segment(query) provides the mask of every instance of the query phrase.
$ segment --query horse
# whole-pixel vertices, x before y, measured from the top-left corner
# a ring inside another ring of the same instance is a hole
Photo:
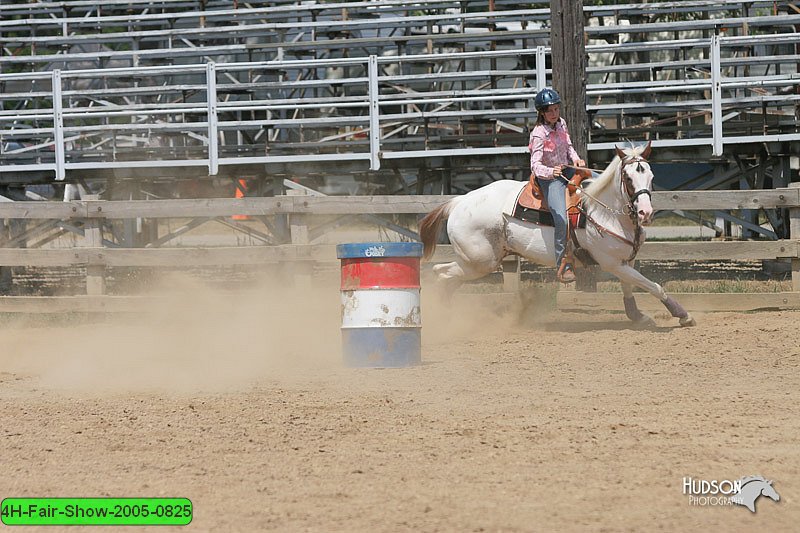
[[[616,147],[616,155],[606,169],[586,187],[580,190],[582,208],[587,220],[586,229],[575,229],[577,244],[588,252],[601,268],[621,280],[625,315],[639,327],[653,327],[655,321],[638,309],[633,293],[633,287],[640,287],[662,302],[672,316],[678,318],[681,326],[695,326],[696,322],[686,310],[658,284],[646,278],[631,265],[645,239],[644,227],[652,221],[653,210],[650,199],[652,188],[653,173],[648,162],[651,146],[649,142],[645,146]],[[539,225],[514,218],[507,214],[509,202],[513,203],[525,182],[510,180],[499,180],[439,205],[422,219],[419,226],[424,258],[430,258],[434,251],[442,224],[447,221],[446,230],[456,256],[456,261],[434,266],[433,271],[448,298],[465,281],[477,279],[497,270],[505,256],[518,255],[532,262],[547,266],[555,266],[554,227]]]
[[[777,492],[772,485],[773,482],[765,479],[761,476],[751,476],[740,479],[741,488],[737,495],[731,497],[730,501],[736,504],[746,506],[751,512],[755,512],[755,503],[758,497],[762,496],[766,496],[777,502],[781,499]]]

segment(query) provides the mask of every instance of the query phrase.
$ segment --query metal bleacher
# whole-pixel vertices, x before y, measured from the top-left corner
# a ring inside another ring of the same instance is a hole
[[[501,177],[522,177],[527,170],[527,132],[534,119],[532,99],[538,89],[550,84],[548,2],[387,0],[339,2],[141,0],[111,1],[101,3],[86,1],[0,4],[0,181],[7,183],[48,183],[54,180],[176,180],[215,177],[269,180],[293,178],[321,190],[341,192],[354,182],[368,192],[456,192]],[[710,187],[759,178],[778,186],[792,180],[798,128],[800,13],[790,2],[688,0],[639,4],[596,5],[585,0],[588,63],[587,104],[591,119],[590,159],[599,165],[610,158],[612,146],[626,140],[653,140],[659,162],[714,162],[713,169],[696,176],[691,186]]]

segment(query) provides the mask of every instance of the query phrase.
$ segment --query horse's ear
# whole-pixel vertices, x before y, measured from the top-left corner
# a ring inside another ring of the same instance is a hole
[[[620,160],[621,160],[625,159],[626,155],[624,151],[617,146],[615,144],[615,147],[616,153]]]
[[[651,140],[648,140],[648,142],[643,151],[641,155],[641,157],[648,160],[651,152]]]

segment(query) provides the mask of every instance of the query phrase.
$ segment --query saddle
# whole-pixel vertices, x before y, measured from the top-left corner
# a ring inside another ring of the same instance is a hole
[[[554,226],[553,218],[548,205],[533,174],[518,196],[512,216],[521,220],[545,226]],[[581,199],[576,186],[567,185],[566,198],[568,225],[565,259],[562,264],[562,268],[567,263],[575,264],[576,257],[583,266],[597,264],[586,251],[576,245],[575,228],[585,228],[586,221],[579,207]],[[574,174],[568,177],[575,185],[580,185],[582,181],[591,177],[591,171],[587,169],[577,169]]]

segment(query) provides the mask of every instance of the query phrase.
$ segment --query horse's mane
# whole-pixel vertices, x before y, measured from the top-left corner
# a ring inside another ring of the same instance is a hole
[[[761,476],[747,476],[749,477],[744,477],[740,479],[741,485],[743,487],[747,484],[754,481],[760,481],[770,483],[766,479]]]
[[[596,195],[606,188],[612,182],[618,171],[621,164],[621,159],[616,155],[606,169],[601,173],[599,177],[593,179],[591,184],[587,185],[586,192],[590,195]],[[626,156],[634,157],[642,154],[646,147],[646,145],[640,146],[633,146],[629,148],[621,148]]]

